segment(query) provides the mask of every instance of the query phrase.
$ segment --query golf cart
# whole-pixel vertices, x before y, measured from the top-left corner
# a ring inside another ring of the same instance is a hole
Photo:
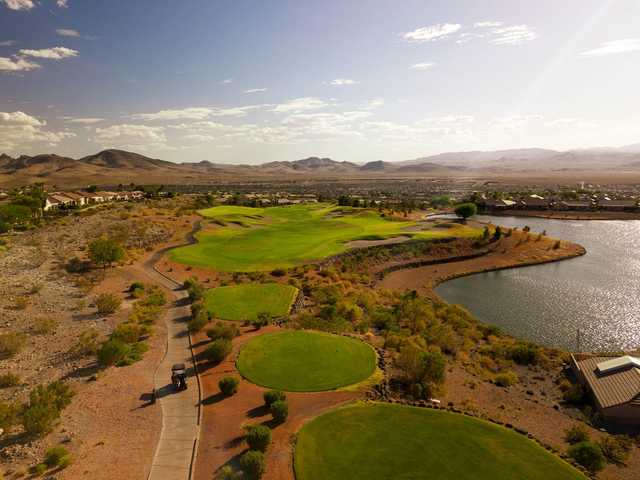
[[[184,363],[180,363],[172,365],[172,371],[171,380],[175,389],[178,390],[183,390],[187,389],[186,376],[186,369]]]

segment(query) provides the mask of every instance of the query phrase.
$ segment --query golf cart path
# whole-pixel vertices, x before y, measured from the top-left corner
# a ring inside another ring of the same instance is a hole
[[[162,429],[148,478],[148,480],[191,480],[196,455],[200,429],[200,411],[201,397],[200,382],[195,369],[189,334],[186,326],[190,315],[190,309],[187,300],[187,294],[178,283],[157,271],[154,266],[166,250],[164,249],[155,253],[144,265],[145,272],[158,283],[171,290],[175,301],[165,317],[167,329],[167,347],[165,357],[158,366],[154,376],[154,383],[157,397],[162,409]],[[171,381],[171,366],[176,363],[185,363],[188,372],[187,389],[179,392],[174,391]]]

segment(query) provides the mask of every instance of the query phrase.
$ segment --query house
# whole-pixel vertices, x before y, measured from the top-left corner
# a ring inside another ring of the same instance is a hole
[[[633,211],[637,210],[637,204],[636,200],[614,200],[607,198],[605,198],[598,201],[598,205],[599,209],[609,211]]]
[[[65,192],[63,195],[67,197],[72,199],[74,204],[80,207],[85,205],[87,200],[87,198],[82,194],[74,192]]]
[[[528,210],[548,210],[551,206],[551,201],[542,197],[538,195],[531,195],[521,199],[519,203],[520,208]]]
[[[72,206],[76,204],[76,200],[70,197],[63,193],[53,193],[48,195],[45,202],[44,210],[47,211]]]
[[[589,211],[593,209],[593,205],[591,201],[562,201],[557,204],[558,210],[582,211]]]
[[[640,425],[640,358],[629,356],[612,357],[602,356],[594,356],[577,354],[572,356],[572,368],[578,380],[590,393],[594,399],[597,408],[605,420],[616,423],[633,424]]]

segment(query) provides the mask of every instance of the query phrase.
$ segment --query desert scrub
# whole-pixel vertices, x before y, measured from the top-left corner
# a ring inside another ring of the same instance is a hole
[[[240,381],[236,378],[231,376],[226,376],[221,379],[218,383],[221,393],[225,396],[229,397],[235,394],[237,390]]]
[[[17,310],[25,310],[30,304],[30,300],[28,297],[24,296],[18,296],[20,297],[16,297],[14,307]]]
[[[0,375],[0,388],[7,388],[14,387],[20,385],[21,381],[20,376],[13,373],[9,372],[4,374]]]
[[[103,293],[97,297],[95,302],[98,314],[103,315],[107,315],[112,314],[119,310],[121,305],[121,301],[120,297],[114,294],[110,293]]]
[[[95,355],[98,351],[100,347],[99,338],[99,332],[94,328],[90,328],[81,332],[76,343],[71,349],[71,353],[80,356],[84,356]]]
[[[71,456],[68,450],[61,446],[57,446],[51,448],[46,451],[44,461],[43,463],[49,468],[65,468],[71,464]]]
[[[25,431],[28,435],[36,436],[40,436],[49,432],[53,427],[60,417],[61,413],[71,402],[74,393],[68,385],[60,381],[56,381],[45,386],[41,384],[31,391],[29,403],[23,407],[22,424]]]
[[[49,317],[38,317],[34,322],[33,331],[35,334],[42,335],[47,335],[52,334],[56,331],[58,326],[58,322],[54,319]]]
[[[8,332],[0,335],[0,359],[5,359],[14,356],[22,350],[26,344],[26,336],[23,334],[15,332]]]
[[[495,384],[502,387],[508,387],[513,385],[519,381],[518,375],[509,370],[501,373],[497,374],[495,378]]]

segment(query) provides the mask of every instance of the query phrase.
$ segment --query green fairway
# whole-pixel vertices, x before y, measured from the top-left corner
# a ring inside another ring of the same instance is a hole
[[[582,474],[532,441],[515,432],[484,421],[458,414],[421,408],[377,403],[373,404],[357,404],[341,408],[323,415],[306,424],[298,434],[295,452],[295,470],[297,480],[337,480],[342,479],[359,480],[414,479],[445,480],[525,480],[587,480]]]
[[[205,297],[205,304],[209,312],[216,318],[227,320],[255,320],[260,313],[267,313],[274,317],[280,317],[288,314],[291,306],[299,290],[292,286],[275,283],[266,283],[264,284],[244,284],[214,288],[207,291]]]
[[[356,339],[324,333],[307,331],[288,331],[262,335],[248,342],[241,350],[237,362],[238,369],[243,376],[252,382],[265,387],[287,391],[309,392],[330,390],[358,383],[366,379],[374,373],[376,365],[376,356],[372,347]]]
[[[209,267],[221,271],[267,271],[279,268],[287,268],[346,251],[348,241],[360,239],[382,239],[399,235],[408,235],[414,238],[425,239],[479,235],[476,229],[461,225],[450,228],[436,228],[421,232],[407,232],[407,228],[413,226],[416,222],[391,220],[372,210],[356,209],[319,204],[282,207],[255,208],[232,206],[220,206],[200,211],[200,215],[212,220],[213,226],[197,235],[198,244],[178,248],[169,252],[172,260],[185,264]]]

